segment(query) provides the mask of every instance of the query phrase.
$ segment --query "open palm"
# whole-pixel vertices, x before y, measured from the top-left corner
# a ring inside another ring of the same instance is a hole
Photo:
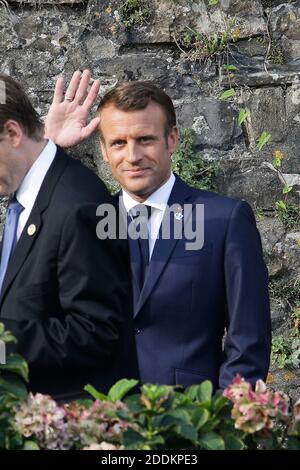
[[[80,70],[74,73],[64,96],[64,81],[62,77],[58,79],[56,85],[53,100],[47,116],[45,120],[45,138],[51,138],[54,142],[62,147],[70,147],[74,146],[88,138],[98,127],[100,120],[99,116],[93,119],[87,124],[88,115],[97,98],[100,86],[99,80],[95,81],[88,92],[87,92],[91,76],[90,71],[86,70],[81,74]]]

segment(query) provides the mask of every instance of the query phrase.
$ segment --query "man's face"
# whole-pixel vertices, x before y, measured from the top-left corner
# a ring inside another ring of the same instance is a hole
[[[176,149],[178,138],[177,129],[174,127],[166,138],[165,132],[166,124],[166,118],[163,108],[155,103],[150,103],[144,110],[130,111],[120,111],[111,103],[101,111],[101,131],[104,140],[101,144],[102,153],[105,160],[110,164],[113,176],[132,197],[141,202],[145,200],[169,178],[171,170],[171,155]]]
[[[25,164],[24,160],[17,152],[14,145],[14,141],[10,129],[5,127],[3,132],[0,135],[0,196],[7,196],[15,192],[19,186],[27,171],[27,168]]]

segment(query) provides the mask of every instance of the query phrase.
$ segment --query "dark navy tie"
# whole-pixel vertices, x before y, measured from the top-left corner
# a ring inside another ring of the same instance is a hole
[[[15,196],[9,203],[7,211],[5,226],[4,231],[2,249],[0,269],[0,292],[1,292],[3,281],[5,276],[9,261],[15,247],[17,240],[17,229],[19,217],[20,214],[24,208],[17,200]]]
[[[136,228],[137,229],[137,225],[143,225],[139,231],[142,234],[135,240],[130,240],[130,243],[138,243],[140,257],[139,264],[139,274],[140,290],[142,289],[146,275],[149,264],[149,233],[147,224],[149,219],[151,215],[151,206],[143,204],[136,204],[128,213],[130,220],[137,223]]]

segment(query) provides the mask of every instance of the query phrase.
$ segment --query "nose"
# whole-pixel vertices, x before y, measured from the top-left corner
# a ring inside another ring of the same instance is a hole
[[[130,142],[127,148],[127,161],[132,164],[136,164],[137,163],[142,159],[142,155],[141,150],[137,144],[136,142]]]

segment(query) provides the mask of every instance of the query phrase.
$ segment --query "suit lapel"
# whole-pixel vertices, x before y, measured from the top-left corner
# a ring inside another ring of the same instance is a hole
[[[162,239],[162,228],[164,223],[169,216],[167,211],[165,213],[159,234],[159,238],[156,240],[144,285],[140,296],[137,303],[135,303],[135,310],[134,314],[137,315],[145,303],[159,279],[169,260],[178,240],[171,235],[177,232],[177,230],[181,230],[181,235],[185,220],[186,222],[191,214],[192,210],[191,206],[184,208],[184,204],[187,204],[188,200],[191,196],[193,190],[183,182],[180,178],[176,177],[175,183],[168,202],[169,209],[174,205],[177,214],[183,213],[183,220],[175,217],[175,213],[171,212],[170,217],[170,231],[171,237],[167,239]]]
[[[42,229],[42,214],[48,206],[54,189],[57,182],[68,162],[69,157],[58,148],[56,155],[45,177],[32,210],[9,262],[5,277],[3,283],[0,301],[0,307],[9,288],[25,261]]]

